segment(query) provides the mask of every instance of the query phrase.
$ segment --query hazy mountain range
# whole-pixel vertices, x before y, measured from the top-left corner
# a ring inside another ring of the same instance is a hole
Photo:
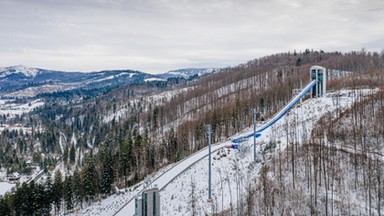
[[[34,68],[21,65],[13,66],[0,68],[0,96],[11,97],[32,97],[40,93],[48,93],[81,88],[88,89],[101,88],[107,86],[114,86],[130,84],[134,84],[152,81],[165,81],[169,78],[182,78],[187,79],[193,76],[197,77],[214,72],[216,70],[203,68],[198,69],[194,68],[182,69],[170,71],[166,73],[155,75],[133,70],[108,70],[96,72],[69,72]]]

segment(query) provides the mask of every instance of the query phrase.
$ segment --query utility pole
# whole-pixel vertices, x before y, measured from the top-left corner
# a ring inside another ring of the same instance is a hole
[[[209,152],[209,166],[208,164],[209,171],[208,176],[209,174],[208,179],[208,199],[211,200],[212,200],[211,187],[211,142],[212,128],[210,124],[209,124],[207,125],[206,125],[208,136]]]
[[[254,137],[253,135],[254,141],[253,145],[254,149],[254,162],[258,161],[257,160],[256,153],[256,108],[253,108],[254,122]]]

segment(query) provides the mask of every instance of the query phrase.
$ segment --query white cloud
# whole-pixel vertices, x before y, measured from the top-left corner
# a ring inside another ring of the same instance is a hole
[[[130,68],[155,73],[183,67],[221,67],[238,64],[254,58],[273,53],[310,48],[317,49],[347,51],[365,48],[379,51],[383,49],[384,21],[384,2],[377,0],[364,1],[360,0],[349,1],[345,0],[317,0],[313,1],[293,0],[273,0],[269,1],[249,0],[143,0],[139,1],[129,0],[69,0],[65,1],[53,0],[32,1],[22,0],[7,1],[3,0],[0,5],[0,66],[21,64],[59,70],[84,71]]]

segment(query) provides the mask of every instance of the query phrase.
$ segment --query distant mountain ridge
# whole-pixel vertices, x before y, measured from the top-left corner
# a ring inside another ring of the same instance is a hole
[[[13,66],[0,68],[0,96],[19,97],[29,97],[34,96],[39,93],[43,93],[67,90],[81,88],[89,88],[87,89],[98,88],[108,86],[115,86],[123,84],[141,83],[148,79],[157,77],[157,76],[137,71],[126,69],[128,70],[108,70],[97,72],[68,72],[42,69],[29,67],[21,65]],[[29,90],[34,91],[32,94]],[[49,89],[44,87],[49,86]],[[28,93],[25,92],[27,89]]]
[[[196,76],[201,77],[201,76],[217,72],[221,69],[217,68],[186,68],[184,69],[180,69],[168,71],[167,73],[159,74],[159,76],[166,79],[169,78],[183,78],[188,79],[194,76]]]
[[[111,87],[128,84],[135,84],[154,81],[165,81],[170,78],[194,79],[209,74],[214,73],[220,70],[216,68],[189,68],[174,70],[161,74],[155,75],[133,70],[105,70],[97,72],[69,72],[36,68],[20,65],[15,65],[17,66],[0,67],[0,97],[9,97],[13,98],[18,97],[33,97],[40,93],[47,93],[58,92],[75,89],[93,89],[102,88],[107,86]]]
[[[39,69],[28,67],[21,65],[16,65],[18,66],[13,66],[2,68],[0,68],[0,77],[4,77],[15,74],[23,75],[26,77],[35,77],[37,74]]]

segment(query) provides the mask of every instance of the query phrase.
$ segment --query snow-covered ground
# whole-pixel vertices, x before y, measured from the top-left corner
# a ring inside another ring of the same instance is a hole
[[[10,190],[16,186],[17,185],[13,182],[10,182],[8,179],[6,170],[4,169],[0,169],[0,196],[4,195],[7,192],[12,191]],[[34,167],[36,168],[32,170],[32,175],[30,176],[25,175],[21,175],[18,173],[13,173],[13,175],[18,176],[21,178],[17,181],[21,184],[24,182],[28,182],[32,179],[38,179],[39,175],[42,172],[39,167]]]
[[[11,74],[22,74],[27,77],[34,77],[37,75],[38,71],[36,68],[27,67],[22,65],[15,65],[17,66],[13,66],[2,68],[0,68],[0,77],[5,77]]]
[[[0,196],[2,196],[7,192],[11,190],[15,185],[16,184],[12,184],[7,182],[0,182]]]
[[[144,112],[148,110],[148,106],[150,103],[153,107],[161,105],[163,103],[170,101],[173,97],[177,95],[188,91],[194,87],[188,87],[186,88],[176,89],[168,91],[163,92],[159,94],[156,94],[139,98],[135,98],[129,101],[132,105],[136,105],[140,104],[145,107],[144,108]],[[129,110],[129,107],[128,109],[125,103],[123,106],[119,107],[115,113],[110,112],[108,115],[104,116],[103,121],[105,123],[111,122],[114,118],[117,122],[118,121],[126,116],[126,115]]]
[[[166,79],[158,78],[148,78],[143,80],[146,82],[161,81],[166,81]]]
[[[99,202],[92,203],[87,207],[81,210],[75,210],[74,215],[104,215],[106,216],[114,214],[133,198],[141,191],[144,189],[144,181],[137,184],[128,188],[119,190],[119,195],[116,194],[105,199]],[[178,164],[172,164],[163,168],[151,176],[150,176],[145,179],[149,182],[153,182],[153,179],[156,179],[160,177],[169,170]]]
[[[195,202],[197,215],[203,215],[230,209],[231,205],[235,209],[237,205],[238,197],[245,199],[245,195],[254,177],[258,176],[262,163],[253,163],[253,138],[239,145],[244,145],[243,150],[240,154],[238,150],[222,150],[215,152],[212,164],[212,191],[213,201],[208,203],[208,158],[206,157],[195,164],[185,172],[180,175],[161,191],[161,209],[162,215],[186,215],[191,212],[192,200],[192,184],[195,188]],[[308,100],[299,106],[294,108],[286,115],[271,127],[261,133],[261,137],[257,139],[257,155],[261,161],[260,143],[262,149],[266,148],[271,139],[280,144],[279,148],[283,150],[287,147],[286,138],[292,124],[296,125],[295,129],[299,133],[298,137],[303,137],[299,134],[305,133],[310,134],[315,123],[325,114],[329,112],[335,113],[336,109],[344,110],[352,105],[351,91],[342,91],[335,94],[341,96],[338,108],[335,103],[335,98],[330,94],[326,97]],[[134,209],[131,208],[123,213],[130,216]],[[270,156],[268,150],[264,157],[267,163]],[[215,145],[221,147],[228,142]],[[246,132],[251,133],[252,129]]]
[[[151,182],[153,187],[155,184],[161,191],[161,215],[185,215],[190,213],[192,209],[192,202],[195,203],[197,215],[201,215],[210,214],[224,210],[236,209],[239,197],[244,197],[249,186],[253,178],[257,176],[262,163],[253,163],[252,148],[253,140],[252,138],[242,143],[242,151],[223,149],[225,145],[230,144],[230,141],[219,143],[212,146],[213,157],[212,164],[212,191],[213,201],[208,202],[208,175],[208,160],[207,156],[208,152],[206,148],[181,161],[174,165],[170,165],[165,169],[155,174]],[[299,138],[301,133],[306,133],[310,135],[311,130],[315,124],[324,114],[329,113],[336,115],[336,110],[343,111],[352,105],[354,92],[348,90],[344,90],[331,94],[327,94],[325,97],[307,100],[302,104],[295,107],[271,127],[261,133],[261,137],[257,139],[257,154],[260,160],[262,159],[260,148],[263,149],[269,148],[268,144],[272,140],[279,144],[278,149],[283,150],[287,147],[286,138],[291,126],[295,125]],[[87,208],[77,213],[83,215],[110,215],[118,211],[117,215],[134,215],[134,198],[139,192],[143,190],[143,183],[141,183],[127,190],[126,194],[112,196],[98,203],[93,204]],[[253,129],[250,128],[234,137],[242,136],[246,134],[252,133]],[[266,151],[264,162],[267,162],[273,152]],[[370,89],[359,93],[369,93]],[[192,200],[192,192],[196,198]],[[335,102],[338,97],[338,103]]]

